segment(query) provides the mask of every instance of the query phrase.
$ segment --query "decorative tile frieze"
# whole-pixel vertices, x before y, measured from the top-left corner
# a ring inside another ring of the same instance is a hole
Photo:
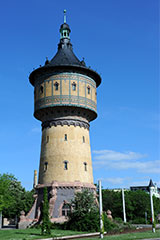
[[[66,119],[59,119],[57,120],[53,120],[45,122],[42,123],[42,130],[49,127],[49,128],[53,126],[61,125],[61,126],[65,125],[69,126],[72,125],[76,127],[77,126],[82,127],[89,130],[90,125],[89,124],[89,123],[82,121],[78,120]]]

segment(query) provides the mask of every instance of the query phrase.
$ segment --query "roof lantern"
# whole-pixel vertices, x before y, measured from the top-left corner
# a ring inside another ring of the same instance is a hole
[[[71,31],[68,24],[66,22],[66,10],[64,10],[64,23],[61,25],[60,30],[60,38],[63,39],[70,39],[70,35],[69,37]]]

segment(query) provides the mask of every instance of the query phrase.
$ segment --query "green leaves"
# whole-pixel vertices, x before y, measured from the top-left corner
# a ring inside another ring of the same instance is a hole
[[[43,203],[42,210],[42,223],[41,227],[42,235],[50,235],[51,233],[51,229],[50,231],[51,225],[51,223],[49,217],[49,210],[48,195],[47,189],[45,186],[43,194],[43,201],[42,205]]]
[[[131,221],[136,223],[141,222],[141,223],[145,223],[145,212],[147,212],[148,220],[149,223],[150,221],[151,215],[150,198],[149,194],[141,190],[133,192],[134,191],[125,191],[125,203],[126,209],[127,221]],[[122,197],[122,195],[121,190],[120,192],[116,192],[112,190],[107,190],[107,189],[102,191],[103,201],[103,209],[104,211],[111,210],[113,218],[119,218],[123,219]],[[160,208],[159,199],[153,197],[154,205],[155,217],[160,212]]]
[[[76,193],[74,200],[72,200],[70,205],[71,207],[71,212],[69,217],[69,221],[67,224],[67,229],[75,230],[80,231],[99,231],[99,216],[98,207],[96,203],[96,200],[93,193],[87,190],[84,190],[84,191]]]
[[[22,186],[20,182],[16,179],[14,175],[10,174],[5,174],[1,175],[0,173],[0,211],[3,211],[3,216],[9,218],[13,218],[20,215],[20,211],[24,210],[27,213],[30,209],[33,203],[33,194],[34,190],[30,191],[26,191]]]

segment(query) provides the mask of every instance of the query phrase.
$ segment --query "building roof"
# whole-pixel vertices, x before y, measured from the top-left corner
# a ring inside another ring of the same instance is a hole
[[[47,59],[44,66],[38,68],[31,73],[29,77],[31,84],[34,85],[35,77],[36,73],[41,74],[45,73],[49,70],[51,70],[55,71],[59,69],[71,70],[72,69],[75,71],[81,72],[89,76],[95,80],[97,87],[99,86],[101,82],[101,78],[99,74],[97,72],[86,66],[84,59],[81,61],[77,58],[73,51],[72,45],[70,41],[70,37],[69,35],[71,31],[68,24],[65,22],[61,25],[60,30],[61,36],[60,41],[58,45],[58,49],[56,54],[50,61]]]
[[[155,185],[153,183],[152,179],[150,179],[149,186],[148,185],[149,189],[151,187],[155,187]]]

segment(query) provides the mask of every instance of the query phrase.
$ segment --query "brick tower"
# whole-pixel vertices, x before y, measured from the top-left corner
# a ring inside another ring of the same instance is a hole
[[[31,215],[38,219],[40,215],[40,205],[42,200],[43,188],[47,185],[49,196],[50,215],[52,221],[64,221],[67,211],[67,203],[73,198],[76,191],[85,188],[95,190],[93,182],[92,166],[89,131],[90,122],[97,117],[96,106],[96,88],[101,84],[101,78],[98,73],[87,67],[84,60],[80,61],[73,52],[70,40],[70,28],[66,21],[66,16],[64,10],[64,22],[60,28],[60,41],[58,45],[58,50],[56,54],[50,61],[46,60],[45,65],[33,71],[30,75],[29,79],[34,88],[34,117],[42,122],[42,133],[41,150],[39,172],[38,183],[35,187],[37,191],[37,196],[34,207],[28,216],[29,219]]]

